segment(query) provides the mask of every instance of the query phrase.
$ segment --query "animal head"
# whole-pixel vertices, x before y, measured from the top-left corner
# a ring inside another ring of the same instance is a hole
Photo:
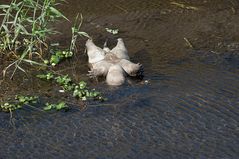
[[[86,42],[85,46],[86,46],[88,58],[88,62],[91,63],[95,63],[100,61],[104,59],[105,55],[105,54],[104,50],[96,46],[91,39],[88,39]]]

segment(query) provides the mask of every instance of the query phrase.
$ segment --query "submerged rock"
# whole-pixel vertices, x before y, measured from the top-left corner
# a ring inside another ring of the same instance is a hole
[[[91,69],[88,74],[91,78],[96,77],[102,76],[106,77],[106,81],[108,85],[120,85],[124,83],[127,75],[130,76],[142,76],[143,70],[142,65],[138,63],[136,64],[130,61],[129,59],[128,52],[126,48],[122,38],[119,38],[116,46],[111,50],[108,48],[106,42],[103,49],[100,48],[95,45],[92,40],[87,40],[86,44],[88,59],[89,64]]]

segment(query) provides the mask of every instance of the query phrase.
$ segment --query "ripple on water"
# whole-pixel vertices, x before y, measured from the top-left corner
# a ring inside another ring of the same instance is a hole
[[[103,1],[89,1],[71,1],[76,6],[68,13],[74,15],[76,10],[82,9],[92,16],[108,15],[88,22],[87,27],[91,25],[90,29],[98,31],[100,26],[104,29],[105,26],[112,25],[119,26],[130,50],[130,55],[133,61],[142,62],[145,67],[145,79],[149,80],[151,84],[145,85],[134,81],[117,88],[109,87],[102,83],[98,83],[97,87],[103,91],[108,101],[97,105],[91,104],[84,110],[80,111],[77,105],[72,105],[73,109],[68,112],[47,113],[39,112],[29,109],[20,110],[13,114],[13,123],[9,123],[9,114],[0,113],[0,158],[123,158],[238,158],[239,152],[238,146],[239,142],[238,136],[239,128],[239,94],[238,55],[233,53],[217,55],[207,53],[195,53],[188,55],[184,54],[185,49],[178,50],[177,45],[184,45],[176,34],[186,35],[186,30],[178,30],[174,26],[182,20],[183,16],[171,23],[166,23],[173,20],[167,14],[160,12],[161,5],[167,9],[175,8],[168,4],[168,0],[161,3],[157,0],[149,1],[143,0],[142,2],[121,0],[116,4],[113,0]],[[193,2],[202,5],[206,3],[214,4],[214,2]],[[97,32],[96,37],[105,38]],[[168,33],[175,32],[171,37]],[[90,2],[95,5],[87,6]],[[162,25],[163,21],[167,24]]]

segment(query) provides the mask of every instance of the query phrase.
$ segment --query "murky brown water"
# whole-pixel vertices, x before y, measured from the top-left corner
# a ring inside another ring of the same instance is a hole
[[[239,123],[239,34],[239,17],[238,13],[239,3],[235,0],[196,1],[192,0],[177,1],[197,8],[199,10],[183,9],[165,0],[144,0],[140,1],[112,0],[87,0],[75,1],[71,0],[66,6],[62,6],[64,13],[73,20],[78,11],[84,15],[84,23],[82,29],[92,36],[97,44],[102,46],[107,38],[112,47],[115,43],[118,36],[123,38],[129,50],[132,61],[143,63],[145,71],[145,80],[149,80],[150,84],[146,85],[136,80],[129,80],[128,84],[117,88],[108,87],[104,82],[97,83],[93,81],[90,84],[102,91],[109,100],[103,104],[95,105],[91,102],[85,110],[80,111],[77,104],[72,104],[73,109],[68,112],[47,113],[36,111],[31,108],[18,111],[13,114],[14,127],[9,122],[9,114],[0,113],[0,158],[145,158],[238,158],[239,154]],[[65,100],[72,100],[56,92],[58,88],[52,92],[48,84],[29,75],[29,77],[17,74],[13,81],[6,81],[1,85],[2,97],[19,93],[42,94],[42,102],[48,99],[55,101],[60,97]],[[89,80],[86,76],[87,70],[86,56],[83,52],[85,39],[81,39],[79,43],[79,52],[73,59],[60,65],[61,73],[68,73],[76,80],[84,79]],[[70,40],[70,24],[63,22],[57,26],[64,34],[53,39],[65,44]],[[104,31],[106,27],[119,29],[119,35],[112,35]]]

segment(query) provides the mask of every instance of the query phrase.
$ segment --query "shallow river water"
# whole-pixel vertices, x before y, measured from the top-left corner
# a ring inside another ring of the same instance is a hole
[[[99,159],[118,158],[152,159],[157,158],[198,158],[202,159],[213,158],[238,158],[239,154],[239,37],[239,17],[237,10],[239,5],[237,1],[207,1],[199,2],[195,0],[176,1],[185,5],[197,7],[197,9],[183,8],[169,1],[149,0],[138,1],[134,0],[103,0],[89,0],[73,1],[61,7],[66,16],[73,20],[78,11],[84,15],[82,30],[92,36],[96,44],[102,46],[107,38],[111,46],[115,45],[117,37],[122,37],[126,44],[132,61],[143,63],[145,74],[143,81],[131,79],[124,85],[119,87],[109,87],[103,82],[91,81],[90,86],[99,89],[109,100],[103,103],[90,103],[84,110],[79,110],[77,105],[72,105],[73,109],[67,112],[59,112],[45,113],[30,108],[16,111],[10,123],[10,114],[0,113],[0,159],[15,158],[95,158]],[[66,68],[65,72],[78,79],[88,79],[85,74],[87,73],[86,55],[84,53],[84,44],[86,39],[82,39],[79,43],[79,52],[73,60],[62,64],[61,68]],[[12,82],[9,87],[19,87],[10,91],[7,87],[2,87],[3,94],[18,92],[27,85],[31,87],[30,92],[42,92],[48,89],[36,84],[36,80],[25,80],[20,79]],[[55,38],[63,43],[70,39],[70,25],[63,22],[57,26],[64,34]],[[106,32],[105,28],[119,29],[119,34],[115,35]],[[55,95],[60,99],[62,95]]]

